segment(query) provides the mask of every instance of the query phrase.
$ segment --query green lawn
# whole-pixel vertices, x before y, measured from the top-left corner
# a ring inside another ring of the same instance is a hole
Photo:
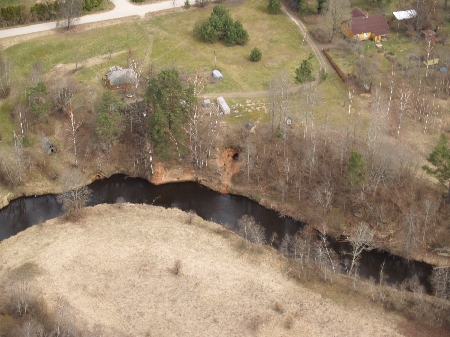
[[[212,6],[205,8],[192,8],[186,11],[164,15],[144,20],[138,20],[108,27],[76,32],[60,32],[55,35],[33,39],[7,48],[4,52],[6,57],[14,61],[13,86],[19,86],[27,77],[35,61],[40,60],[43,66],[44,72],[53,77],[52,69],[59,64],[73,63],[77,50],[86,58],[92,58],[107,54],[111,50],[115,52],[131,50],[137,59],[146,60],[143,75],[148,76],[150,67],[157,70],[176,66],[182,74],[199,73],[205,77],[203,93],[242,92],[268,90],[270,78],[281,71],[292,75],[290,85],[299,85],[294,81],[295,70],[312,52],[308,45],[301,46],[303,38],[294,24],[285,15],[269,15],[266,10],[266,0],[252,0],[240,6],[230,8],[231,15],[234,20],[239,19],[249,34],[250,40],[246,46],[226,47],[223,43],[207,44],[193,38],[193,27],[196,21],[207,20],[212,10]],[[76,78],[86,84],[101,87],[101,79],[112,65],[126,66],[127,53],[123,53],[110,60],[104,59],[101,63],[82,69],[75,73]],[[335,75],[330,77],[320,85],[321,99],[316,108],[319,116],[343,110],[338,106],[323,98],[329,96],[343,100],[346,94]],[[216,67],[224,74],[224,80],[214,83],[210,81],[211,73],[214,68],[214,53],[216,57]],[[254,63],[249,60],[250,51],[257,46],[262,52],[262,61]],[[315,57],[312,61],[314,76],[318,76],[318,63]],[[267,117],[256,111],[254,118],[264,121]]]
[[[35,61],[39,59],[47,72],[60,63],[71,63],[74,59],[75,51],[79,49],[86,58],[107,54],[111,48],[115,51],[131,49],[138,57],[147,60],[147,66],[153,65],[157,69],[174,66],[188,73],[200,72],[208,74],[214,69],[214,51],[217,59],[217,68],[221,70],[225,79],[214,86],[204,88],[206,92],[219,91],[254,91],[267,89],[271,75],[283,70],[293,73],[292,84],[294,84],[294,71],[311,51],[309,47],[301,47],[300,43],[302,38],[294,25],[283,15],[272,16],[266,13],[263,0],[256,0],[230,10],[234,20],[239,19],[249,32],[250,40],[246,46],[227,47],[222,43],[206,44],[193,38],[192,28],[197,20],[206,20],[212,9],[212,5],[205,9],[192,8],[188,11],[156,17],[156,18],[76,33],[62,33],[55,36],[39,38],[10,47],[4,53],[14,61],[15,77],[17,81],[26,77]],[[84,81],[89,76],[95,77],[106,72],[108,68],[105,63],[104,70],[96,66],[91,72],[81,71],[80,75]],[[259,47],[264,55],[259,63],[249,62],[249,54],[255,46]],[[313,66],[318,72],[318,63],[313,59]]]

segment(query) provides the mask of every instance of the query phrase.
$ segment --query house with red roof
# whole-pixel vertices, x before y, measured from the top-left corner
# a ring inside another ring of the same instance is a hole
[[[382,14],[374,14],[370,15],[365,13],[359,9],[356,8],[351,11],[352,19],[342,22],[341,29],[345,36],[349,38],[356,38],[360,40],[367,40],[371,39],[375,41],[380,41],[388,35],[389,29],[387,21]]]

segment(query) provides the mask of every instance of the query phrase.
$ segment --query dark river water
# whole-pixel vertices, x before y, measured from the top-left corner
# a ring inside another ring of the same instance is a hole
[[[278,213],[263,207],[246,197],[220,194],[196,183],[175,183],[156,186],[143,179],[126,177],[122,175],[115,175],[107,179],[97,180],[88,186],[93,190],[89,206],[105,203],[116,203],[118,198],[123,198],[125,202],[151,204],[168,208],[178,208],[185,211],[194,210],[200,217],[223,225],[230,224],[233,228],[237,228],[237,220],[244,215],[250,215],[267,230],[265,235],[269,238],[274,231],[281,240],[286,234],[293,234],[304,225],[288,217],[280,217]],[[61,212],[61,205],[57,203],[55,194],[33,197],[25,197],[14,200],[6,207],[0,210],[0,241],[12,236],[33,225],[58,216]],[[360,276],[367,278],[371,276],[378,280],[381,266],[384,262],[383,272],[389,284],[400,283],[416,274],[429,293],[431,289],[428,279],[431,274],[432,266],[425,263],[405,260],[382,251],[370,251],[362,254],[358,271]],[[332,247],[338,252],[346,248],[345,243],[331,242]]]

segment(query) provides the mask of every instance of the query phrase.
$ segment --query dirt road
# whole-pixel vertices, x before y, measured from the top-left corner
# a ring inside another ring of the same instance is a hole
[[[315,42],[311,37],[307,30],[306,26],[288,9],[283,5],[282,6],[282,12],[288,16],[296,25],[299,29],[305,38],[307,42],[311,47],[319,62],[320,68],[325,70],[326,73],[328,70],[328,65],[320,49]]]
[[[181,0],[176,0],[164,1],[146,5],[140,5],[140,6],[131,4],[128,0],[109,0],[115,4],[115,8],[111,11],[83,16],[79,20],[76,24],[82,24],[98,22],[134,16],[139,16],[143,18],[147,13],[160,11],[184,6],[184,2]],[[2,30],[0,30],[0,39],[4,38],[17,36],[40,32],[51,30],[57,28],[57,22],[49,22],[45,23],[14,28]]]

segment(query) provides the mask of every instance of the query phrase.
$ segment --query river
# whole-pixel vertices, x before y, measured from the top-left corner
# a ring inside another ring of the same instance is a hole
[[[89,206],[105,203],[116,203],[120,198],[126,202],[151,204],[168,208],[178,208],[185,211],[194,210],[200,217],[223,225],[230,224],[233,228],[237,229],[237,220],[244,215],[250,215],[267,230],[265,235],[269,238],[274,231],[281,240],[286,234],[292,235],[299,229],[303,228],[304,224],[287,217],[282,217],[276,212],[265,208],[254,201],[242,196],[219,193],[193,182],[173,183],[156,186],[143,179],[127,177],[123,175],[115,175],[109,178],[95,181],[88,186],[93,190]],[[24,197],[14,200],[6,207],[0,210],[0,241],[12,236],[29,227],[60,215],[61,211],[61,205],[57,203],[55,195],[44,195],[33,197]],[[404,280],[416,274],[427,291],[431,293],[431,287],[428,279],[432,271],[432,266],[423,262],[409,261],[382,251],[373,250],[369,252],[363,252],[358,270],[359,275],[365,278],[372,277],[378,281],[381,266],[384,262],[383,273],[388,284],[399,284]],[[332,241],[331,245],[338,253],[348,248],[346,243]],[[341,255],[341,262],[346,258]]]

